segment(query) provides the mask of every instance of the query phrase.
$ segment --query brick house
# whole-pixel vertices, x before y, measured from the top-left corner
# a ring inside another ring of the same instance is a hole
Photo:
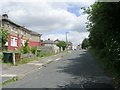
[[[41,36],[42,34],[37,33],[30,30],[29,30],[23,26],[21,26],[15,23],[9,19],[8,20],[8,15],[7,14],[3,14],[2,17],[2,27],[3,27],[7,30],[8,30],[9,33],[8,38],[8,42],[5,44],[8,50],[15,50],[20,49],[21,46],[25,44],[26,40],[28,40],[29,46],[30,47],[34,47],[32,46],[37,47],[41,46]]]
[[[73,46],[72,42],[69,41],[67,44],[68,44],[68,49],[71,50],[72,50],[72,46]]]

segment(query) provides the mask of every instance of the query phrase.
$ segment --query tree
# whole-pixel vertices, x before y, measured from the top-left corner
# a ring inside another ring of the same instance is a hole
[[[4,49],[5,48],[5,44],[8,40],[8,35],[9,33],[7,32],[9,31],[4,28],[0,28],[0,38],[1,48]]]
[[[64,41],[59,41],[56,45],[61,49],[59,50],[63,49],[63,52],[67,46],[67,43]]]
[[[104,58],[106,58],[107,63],[115,68],[120,71],[120,67],[119,69],[120,63],[120,34],[119,29],[120,31],[120,16],[119,18],[120,14],[120,2],[95,2],[94,4],[89,7],[89,8],[85,10],[85,14],[86,12],[89,16],[88,17],[89,22],[87,22],[87,27],[89,32],[90,32],[89,36],[89,40],[91,47],[95,49],[95,50],[100,52],[101,56]]]
[[[82,49],[87,49],[89,46],[89,41],[86,37],[82,42]]]

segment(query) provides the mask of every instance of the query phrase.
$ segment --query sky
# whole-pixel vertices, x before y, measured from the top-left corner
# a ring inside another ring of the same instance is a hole
[[[88,37],[89,33],[86,28],[87,17],[88,15],[83,13],[83,11],[81,8],[81,7],[85,7],[86,8],[95,2],[94,0],[1,0],[0,8],[1,8],[0,14],[3,15],[1,14],[7,13],[10,20],[12,20],[12,21],[33,31],[35,31],[42,34],[42,39],[45,40],[49,38],[52,40],[56,40],[57,39],[66,41],[66,32],[68,32],[67,37],[68,35],[68,41],[70,41],[74,44],[72,45],[77,45],[81,43],[83,39]]]

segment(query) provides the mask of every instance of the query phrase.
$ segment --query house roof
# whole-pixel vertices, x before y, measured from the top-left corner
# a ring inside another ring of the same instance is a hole
[[[46,40],[42,43],[47,44],[55,44],[57,43],[51,40]]]
[[[29,33],[33,35],[38,35],[40,36],[43,35],[36,32],[32,31]]]
[[[71,45],[72,45],[72,42],[69,41],[68,44]]]
[[[38,33],[34,31],[29,30],[23,26],[19,25],[15,23],[9,19],[2,18],[2,16],[0,16],[0,19],[2,19],[2,21],[5,21],[15,25],[16,26],[27,32],[28,32],[33,35],[41,36],[43,34]]]

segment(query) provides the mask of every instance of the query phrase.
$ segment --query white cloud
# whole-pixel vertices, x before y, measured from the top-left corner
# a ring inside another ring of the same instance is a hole
[[[73,44],[76,46],[77,45],[81,43],[82,43],[82,42],[84,38],[88,38],[89,32],[81,32],[73,31],[69,31],[68,35],[67,33],[68,41],[75,42]],[[41,39],[46,40],[49,38],[52,40],[56,40],[57,39],[66,41],[66,34],[65,33],[63,34],[55,34],[43,35],[43,38]]]
[[[2,11],[0,11],[1,14],[6,12],[9,14],[9,18],[13,21],[21,25],[23,25],[27,28],[29,29],[43,34],[43,38],[46,39],[49,37],[52,39],[60,38],[60,39],[64,40],[65,37],[66,36],[60,33],[56,34],[52,34],[44,36],[45,33],[48,32],[60,30],[70,30],[71,33],[69,33],[69,39],[75,43],[81,42],[84,37],[87,37],[88,34],[86,30],[85,23],[87,20],[87,15],[85,15],[83,14],[78,17],[74,14],[67,11],[68,8],[70,4],[72,4],[77,5],[81,7],[85,6],[86,7],[93,3],[93,0],[92,1],[90,0],[85,1],[83,0],[82,1],[78,0],[78,2],[72,2],[74,0],[71,0],[71,2],[65,1],[59,0],[55,2],[54,0],[53,1],[49,0],[51,1],[44,0],[47,2],[43,2],[45,1],[43,0],[40,2],[39,1],[35,2],[35,0],[25,1],[27,2],[23,1],[22,2],[18,0],[17,2],[13,0],[11,2],[8,0],[4,0],[4,2],[2,2]],[[81,13],[82,11],[80,10],[79,12]]]

